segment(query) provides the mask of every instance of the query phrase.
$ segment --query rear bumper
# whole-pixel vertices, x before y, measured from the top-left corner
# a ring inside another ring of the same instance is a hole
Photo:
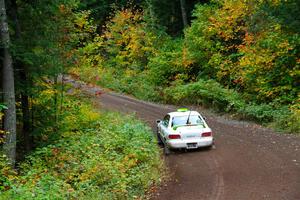
[[[182,149],[180,148],[188,149],[204,147],[211,146],[213,145],[214,141],[213,137],[204,137],[206,138],[192,139],[175,139],[166,141],[166,143],[169,148],[176,149]],[[192,147],[187,144],[196,144]]]

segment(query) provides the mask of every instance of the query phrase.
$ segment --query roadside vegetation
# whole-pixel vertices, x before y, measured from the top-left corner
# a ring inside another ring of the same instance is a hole
[[[134,116],[127,116],[112,112],[102,112],[97,110],[84,99],[76,97],[66,97],[63,105],[64,114],[61,116],[57,125],[57,132],[53,133],[51,129],[44,130],[40,138],[41,142],[36,144],[37,148],[31,153],[27,155],[25,160],[18,165],[18,173],[6,164],[6,158],[2,153],[0,156],[0,199],[104,199],[133,199],[142,198],[148,189],[158,184],[162,176],[163,163],[160,158],[160,153],[150,128],[134,118]]]
[[[142,11],[138,9],[130,8],[115,11],[105,26],[103,33],[91,38],[86,46],[79,49],[81,57],[78,63],[78,67],[71,69],[72,73],[87,81],[91,81],[100,85],[147,100],[184,105],[189,104],[198,104],[212,107],[221,112],[229,112],[240,118],[251,120],[270,126],[285,132],[300,133],[300,74],[299,49],[300,39],[299,32],[300,28],[297,14],[300,6],[298,1],[262,1],[258,2],[250,1],[238,1],[224,0],[197,4],[191,13],[192,19],[189,26],[184,29],[183,33],[174,37],[173,29],[163,26],[164,22],[158,12],[156,18],[151,17],[153,13],[152,7],[147,7]]]

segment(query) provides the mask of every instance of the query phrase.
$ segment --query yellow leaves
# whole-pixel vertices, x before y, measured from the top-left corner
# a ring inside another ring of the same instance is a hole
[[[211,26],[208,29],[210,32],[214,30],[223,40],[228,41],[240,36],[236,33],[247,30],[246,29],[244,23],[245,18],[253,9],[251,4],[246,1],[225,0],[223,3],[221,8],[216,12],[215,11],[215,15],[210,17],[209,20],[211,22]]]
[[[268,0],[269,3],[273,4],[273,6],[278,6],[283,0]],[[264,1],[262,0],[261,0],[262,2]],[[287,0],[284,0],[285,1]]]
[[[43,96],[51,97],[57,92],[53,89],[46,89],[42,91],[39,93]]]
[[[299,118],[299,123],[300,121],[300,95],[299,93],[298,98],[295,102],[295,104],[293,104],[290,108],[291,111],[299,117],[298,120]]]
[[[289,53],[287,52],[294,49],[294,47],[286,40],[283,41],[278,44],[277,45],[277,50],[276,52],[278,56],[283,55]]]
[[[5,141],[4,135],[7,133],[3,130],[1,128],[0,130],[0,145],[4,143]],[[0,112],[0,120],[2,120],[2,117],[4,114]]]
[[[99,163],[98,165],[96,165],[88,169],[86,169],[86,171],[81,174],[80,175],[79,177],[80,181],[84,182],[85,181],[91,180],[91,179],[95,178],[96,175],[100,174],[99,172],[104,169],[103,168]]]
[[[89,121],[89,122],[98,120],[100,115],[99,113],[92,110],[89,110],[91,109],[87,107],[83,107],[80,109],[80,113],[82,113],[82,115],[85,115],[85,120]]]
[[[123,168],[125,169],[122,169],[126,171],[128,169],[135,167],[138,163],[139,162],[138,159],[137,159],[135,154],[129,154],[125,156],[122,162],[124,166]]]
[[[37,46],[33,48],[33,52],[37,55],[43,54],[44,53],[44,49],[40,46]]]
[[[292,77],[300,77],[300,70],[292,70],[288,71],[288,74]],[[288,68],[289,68],[289,67],[288,66]]]
[[[187,68],[194,63],[194,61],[188,57],[189,53],[188,50],[189,49],[184,46],[182,50],[182,66],[186,68]]]
[[[154,34],[151,33],[151,31],[147,31],[147,26],[143,21],[143,13],[141,12],[134,11],[130,9],[126,9],[124,10],[118,11],[108,24],[103,36],[104,40],[104,44],[106,51],[110,53],[111,57],[115,57],[115,62],[117,62],[120,67],[126,68],[131,65],[138,66],[142,67],[142,66],[146,65],[147,57],[155,52],[153,45],[155,38]]]
[[[274,95],[274,91],[267,91],[266,93],[265,91],[265,96],[268,97],[272,97]]]
[[[62,3],[59,7],[59,11],[62,13],[64,13],[66,9],[65,5],[63,4]]]
[[[267,70],[272,68],[274,64],[274,57],[275,57],[272,53],[264,52],[263,51],[259,54],[255,54],[244,56],[240,61],[240,65],[243,66],[247,66],[251,65],[252,66],[256,66],[257,68],[257,70]]]

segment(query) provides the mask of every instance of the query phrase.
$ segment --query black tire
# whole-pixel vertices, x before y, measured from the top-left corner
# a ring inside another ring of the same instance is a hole
[[[211,145],[203,148],[207,150],[212,150],[216,149],[215,145]]]
[[[164,146],[164,153],[166,156],[171,154],[171,152],[170,148],[165,145]]]
[[[208,147],[210,150],[215,150],[216,148],[215,142],[213,142],[213,144]]]

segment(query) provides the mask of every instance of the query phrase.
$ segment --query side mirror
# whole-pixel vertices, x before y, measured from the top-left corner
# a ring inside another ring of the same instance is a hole
[[[157,120],[156,121],[157,124],[161,122],[161,120],[159,119]]]

